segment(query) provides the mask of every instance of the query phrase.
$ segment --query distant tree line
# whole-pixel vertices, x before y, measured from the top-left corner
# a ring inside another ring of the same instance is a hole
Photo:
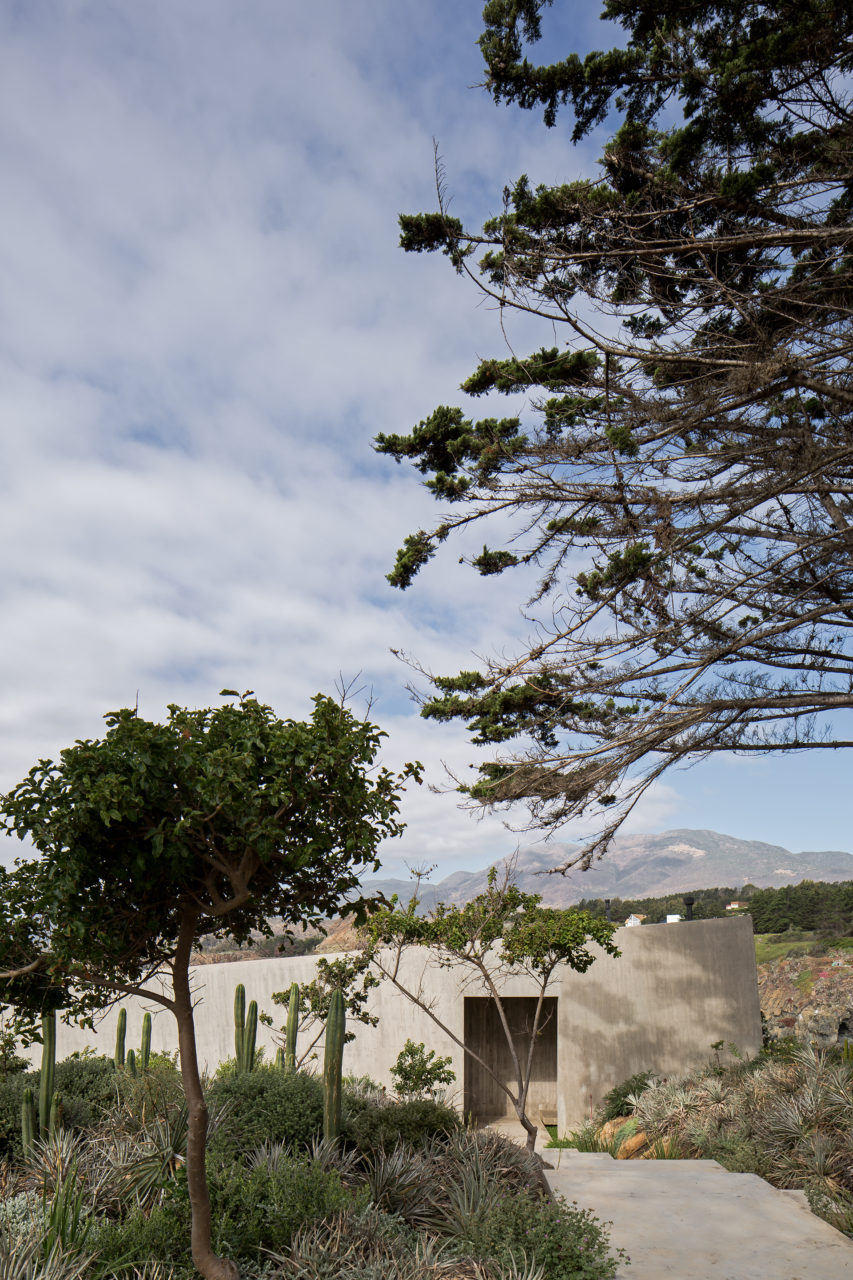
[[[686,915],[685,897],[693,897],[693,915],[695,919],[719,918],[734,914],[725,908],[733,901],[744,902],[743,912],[752,916],[754,933],[781,933],[790,930],[814,931],[839,935],[853,934],[853,881],[826,883],[807,880],[795,885],[760,889],[750,883],[739,888],[727,887],[699,889],[657,897],[638,899],[610,898],[609,915],[614,922],[624,924],[630,914],[644,915],[646,923],[664,923],[668,914]],[[577,908],[598,917],[606,914],[605,899],[582,899]]]

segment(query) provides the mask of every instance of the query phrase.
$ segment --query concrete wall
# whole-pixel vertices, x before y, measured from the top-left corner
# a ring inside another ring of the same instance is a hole
[[[562,1131],[587,1116],[608,1090],[636,1071],[651,1069],[664,1076],[676,1076],[708,1062],[714,1041],[732,1042],[743,1054],[754,1055],[761,1046],[761,1029],[754,941],[749,917],[620,928],[615,938],[623,954],[617,959],[602,955],[585,975],[568,973],[561,984],[558,1035],[558,1123]]]
[[[708,1062],[713,1041],[733,1042],[744,1054],[756,1053],[761,1043],[757,977],[750,919],[738,917],[618,930],[616,937],[623,954],[618,960],[601,954],[585,975],[566,968],[548,991],[557,1001],[556,1103],[561,1131],[579,1123],[610,1088],[637,1070],[652,1069],[671,1076]],[[284,1010],[272,1004],[271,994],[313,977],[316,961],[310,956],[199,966],[193,970],[199,1059],[211,1070],[233,1054],[233,995],[237,983],[244,982],[247,996],[282,1024]],[[425,1043],[442,1056],[451,1056],[457,1080],[457,1100],[461,1106],[466,1080],[464,1053],[424,1012],[398,994],[388,982],[371,993],[369,1009],[381,1019],[375,1029],[352,1024],[357,1038],[345,1048],[344,1069],[348,1074],[367,1074],[390,1087],[390,1068],[407,1038]],[[462,973],[429,964],[421,953],[407,955],[401,973],[463,1042],[465,1034],[465,997],[482,997],[482,989],[462,983]],[[57,1036],[58,1059],[90,1044],[99,1053],[113,1054],[117,1013],[112,1009],[93,1032],[59,1025]],[[171,1052],[177,1047],[176,1027],[169,1011],[148,1004],[153,1016],[152,1049]],[[139,1045],[145,1001],[128,998],[122,1002],[128,1013],[127,1048]],[[503,984],[504,995],[527,998],[533,993],[528,979],[514,975]],[[276,1043],[268,1029],[259,1026],[258,1041],[272,1058]],[[546,1079],[542,1085],[543,1106],[550,1096]]]

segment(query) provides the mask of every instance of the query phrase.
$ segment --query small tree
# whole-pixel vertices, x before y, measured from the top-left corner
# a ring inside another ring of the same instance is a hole
[[[582,911],[542,908],[540,896],[523,893],[513,881],[510,868],[499,881],[497,869],[490,869],[486,890],[462,907],[440,903],[427,915],[417,915],[417,892],[404,910],[398,909],[395,901],[371,917],[366,947],[377,970],[420,1008],[470,1057],[475,1060],[508,1097],[527,1135],[527,1148],[533,1151],[538,1130],[526,1112],[536,1044],[544,1027],[544,1000],[556,970],[564,963],[577,972],[585,972],[596,958],[589,944],[595,943],[613,957],[621,954],[612,941],[615,925]],[[514,1069],[515,1081],[511,1086],[498,1077],[493,1065],[463,1041],[445,1024],[424,990],[406,985],[401,964],[404,953],[413,946],[425,947],[441,967],[466,970],[470,982],[479,984],[495,1005]],[[537,1003],[524,1048],[519,1051],[502,994],[503,981],[513,973],[527,974],[534,985]]]
[[[340,990],[343,996],[347,1023],[357,1021],[368,1026],[376,1026],[379,1020],[377,1016],[369,1013],[366,1007],[369,991],[380,984],[371,969],[369,955],[357,953],[330,960],[323,956],[318,959],[315,979],[299,986],[298,1025],[297,1047],[294,1065],[297,1070],[316,1055],[316,1047],[324,1033],[333,993]],[[285,1006],[290,1014],[291,990],[272,993],[272,1003]],[[262,1014],[261,1021],[270,1028],[274,1025],[270,1015]],[[355,1032],[347,1031],[343,1037],[346,1044],[355,1038]],[[281,1028],[279,1034],[283,1040],[286,1028]]]
[[[284,721],[248,694],[219,708],[191,711],[172,705],[165,725],[144,721],[131,709],[106,715],[108,730],[103,740],[77,742],[54,762],[44,759],[2,801],[2,829],[31,840],[42,857],[4,877],[0,914],[7,960],[0,982],[0,998],[15,1006],[24,1023],[43,1008],[66,1007],[66,1018],[84,1021],[123,994],[140,995],[170,1010],[177,1019],[183,1086],[188,1106],[187,1180],[192,1213],[192,1258],[206,1280],[237,1280],[237,1266],[213,1253],[205,1156],[208,1115],[199,1075],[189,971],[191,951],[202,933],[245,942],[254,930],[270,935],[269,917],[280,917],[286,925],[317,922],[337,912],[356,888],[363,870],[379,868],[375,853],[381,839],[399,834],[398,789],[404,777],[417,776],[417,766],[407,766],[399,777],[371,767],[383,734],[328,697],[316,696],[310,722]],[[346,907],[363,915],[368,904],[359,899]]]

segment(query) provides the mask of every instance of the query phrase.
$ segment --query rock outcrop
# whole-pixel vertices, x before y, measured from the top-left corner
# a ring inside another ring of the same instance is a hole
[[[853,957],[847,951],[831,951],[825,956],[795,956],[759,966],[759,984],[760,1006],[768,1034],[774,1039],[794,1037],[806,1043],[815,1043],[820,1046],[843,1044],[846,1039],[853,1039]]]

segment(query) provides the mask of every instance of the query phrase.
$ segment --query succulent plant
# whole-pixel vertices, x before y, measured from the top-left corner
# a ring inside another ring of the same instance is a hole
[[[149,1065],[151,1049],[152,1019],[151,1013],[146,1011],[143,1016],[142,1025],[141,1047],[139,1058],[139,1064],[142,1071],[146,1071]]]
[[[118,1070],[123,1067],[125,1063],[125,1044],[127,1020],[127,1014],[126,1009],[122,1006],[118,1011],[114,1057],[115,1066]]]
[[[284,1065],[287,1070],[296,1070],[296,1048],[299,1019],[300,989],[298,984],[294,982],[290,987],[288,999],[288,1009],[286,1027],[286,1038],[284,1054]]]
[[[258,1008],[256,1000],[251,1001],[247,1011],[245,1000],[245,986],[241,983],[235,988],[234,1009],[235,1037],[235,1055],[238,1072],[246,1072],[253,1070],[256,1058],[256,1041],[258,1021]]]
[[[52,1110],[54,1099],[55,1061],[56,1047],[56,1011],[42,1016],[42,1054],[39,1087],[39,1134],[42,1139],[55,1130],[51,1127]]]
[[[342,1065],[345,1030],[345,1008],[343,993],[339,989],[334,991],[331,998],[326,1026],[324,1066],[324,1137],[328,1139],[337,1138],[340,1132],[342,1092]]]

